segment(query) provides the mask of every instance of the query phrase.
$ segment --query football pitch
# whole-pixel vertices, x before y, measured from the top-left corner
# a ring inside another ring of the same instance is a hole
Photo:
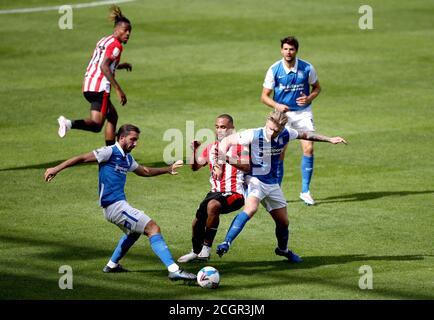
[[[317,70],[322,92],[313,104],[317,133],[346,137],[348,146],[315,143],[315,166],[311,189],[317,204],[309,208],[299,200],[301,151],[298,141],[290,142],[286,157],[283,190],[288,202],[290,229],[289,247],[305,259],[302,264],[291,264],[274,254],[276,244],[273,221],[262,207],[248,223],[227,254],[220,259],[215,253],[215,246],[222,241],[235,213],[222,216],[210,262],[186,264],[184,269],[196,273],[202,266],[211,265],[221,272],[220,288],[213,290],[169,282],[165,267],[154,254],[146,237],[141,238],[121,262],[133,272],[122,274],[104,274],[102,270],[121,236],[121,230],[105,220],[98,204],[98,170],[96,164],[87,164],[64,170],[50,184],[42,181],[45,169],[73,156],[104,146],[104,135],[74,130],[61,140],[57,134],[57,116],[64,115],[71,119],[80,119],[89,115],[89,107],[81,92],[83,74],[98,39],[112,33],[112,25],[107,19],[108,5],[73,9],[73,29],[60,30],[58,22],[62,15],[57,10],[23,13],[0,14],[0,106],[0,193],[0,299],[375,299],[434,299],[434,81],[434,1],[369,1],[373,14],[373,29],[359,29],[361,1],[262,1],[161,0],[157,1],[136,1],[118,4],[133,25],[131,37],[122,54],[122,61],[133,64],[133,72],[119,70],[115,76],[129,99],[126,107],[120,107],[114,92],[111,97],[119,114],[119,123],[133,123],[142,129],[141,139],[133,154],[138,162],[148,166],[163,166],[163,151],[172,142],[163,140],[166,130],[177,129],[183,133],[184,157],[188,136],[186,127],[192,120],[195,133],[204,128],[213,129],[215,116],[224,113],[232,114],[237,129],[261,127],[270,109],[259,101],[266,69],[280,58],[280,38],[294,34],[301,43],[297,56],[312,63]],[[166,175],[143,179],[132,174],[127,178],[126,195],[130,204],[145,211],[158,223],[175,259],[191,250],[191,223],[198,205],[209,190],[208,169],[193,172],[185,165],[177,176]],[[63,5],[62,0],[0,2],[0,10]],[[73,289],[59,289],[61,266],[71,266],[73,273]],[[360,289],[366,266],[372,270],[372,289]],[[70,4],[83,3],[87,0],[70,0]]]

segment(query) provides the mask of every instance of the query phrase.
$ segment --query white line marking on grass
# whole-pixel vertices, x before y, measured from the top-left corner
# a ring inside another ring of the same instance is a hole
[[[45,11],[60,10],[58,9],[64,5],[59,5],[61,6],[38,7],[30,8],[12,9],[4,10],[0,10],[0,14],[5,14],[26,13],[41,12]],[[132,2],[136,0],[112,0],[110,1],[99,1],[86,3],[76,4],[70,5],[71,7],[76,9],[92,7],[100,6],[110,4],[114,4]]]

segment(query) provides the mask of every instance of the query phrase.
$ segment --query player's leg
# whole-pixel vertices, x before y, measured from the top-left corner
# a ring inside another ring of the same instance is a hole
[[[274,220],[276,225],[275,229],[275,233],[277,241],[277,247],[282,251],[286,251],[287,249],[288,242],[289,236],[289,222],[287,214],[287,208],[285,207],[283,208],[275,209],[270,211],[270,214],[273,219]]]
[[[123,268],[119,263],[120,261],[134,244],[143,232],[142,227],[151,219],[142,212],[129,206],[126,201],[119,201],[104,209],[105,218],[119,227],[125,234],[119,241],[109,261],[102,271],[106,273],[113,272],[127,272],[128,270]]]
[[[199,220],[196,216],[193,220],[192,225],[192,245],[193,247],[190,252],[189,252],[178,258],[177,262],[184,263],[190,262],[196,260],[198,256],[202,249],[202,242],[204,233],[205,225],[205,219],[201,219]]]
[[[314,150],[312,141],[300,140],[303,153],[301,164],[302,188],[300,195],[300,197],[307,205],[314,205],[314,201],[310,193],[310,185],[313,173],[314,163]],[[315,131],[312,113],[310,109],[299,113],[299,117],[295,127],[300,130],[313,132]]]
[[[222,204],[216,199],[213,199],[208,202],[207,207],[207,211],[206,224],[204,230],[204,236],[201,250],[197,256],[198,260],[206,261],[209,260],[211,253],[211,248],[218,228],[219,222],[219,216],[222,208]]]
[[[313,173],[314,160],[313,149],[313,141],[300,140],[303,152],[303,155],[301,163],[302,188],[300,195],[300,197],[306,204],[310,205],[314,205],[314,201],[310,193],[310,185]]]
[[[182,279],[187,280],[192,280],[197,279],[195,275],[184,271],[175,263],[169,250],[161,234],[161,231],[158,225],[147,215],[142,211],[131,207],[126,201],[122,200],[114,203],[104,209],[105,218],[110,222],[116,225],[128,235],[133,233],[144,234],[149,237],[149,241],[154,252],[166,266],[169,272],[169,278],[172,280],[178,280]],[[129,249],[135,241],[129,247],[124,249]]]
[[[244,210],[239,213],[233,220],[223,242],[217,246],[216,252],[220,257],[224,254],[228,252],[230,246],[235,239],[243,229],[245,225],[257,211],[260,202],[260,198],[250,193],[247,198]]]
[[[144,229],[144,235],[148,236],[151,247],[153,251],[160,259],[166,267],[169,273],[168,278],[173,281],[180,280],[196,280],[196,275],[185,271],[178,266],[173,259],[172,255],[161,233],[160,227],[151,219],[146,225]]]
[[[118,119],[118,115],[116,110],[114,106],[111,103],[109,98],[108,102],[107,117],[106,115],[107,121],[107,123],[105,129],[105,138],[106,146],[109,146],[115,144],[116,140],[116,128]]]
[[[200,204],[196,212],[196,215],[192,223],[192,250],[188,253],[180,257],[177,261],[183,263],[192,261],[197,259],[198,254],[201,252],[205,235],[205,229],[207,218],[207,207],[208,203],[213,197],[213,192],[209,192],[204,199]]]
[[[109,95],[104,92],[83,92],[84,96],[91,103],[90,110],[90,117],[85,119],[73,120],[66,119],[64,116],[60,116],[58,119],[59,128],[58,133],[60,137],[64,137],[70,129],[76,129],[89,131],[94,132],[100,132],[103,126],[105,119],[105,114],[107,106],[109,99]]]
[[[95,110],[91,110],[90,113],[90,117],[85,119],[78,120],[74,120],[70,123],[72,123],[72,129],[77,129],[94,132],[97,133],[101,131],[104,123],[105,119],[100,111]]]
[[[287,258],[291,262],[295,262],[297,263],[302,262],[302,259],[297,255],[288,249],[289,229],[289,224],[286,205],[285,207],[276,209],[270,211],[270,214],[275,222],[276,226],[275,231],[277,242],[277,246],[275,250],[276,255],[283,256]]]
[[[287,246],[289,237],[289,224],[287,212],[287,205],[286,200],[280,187],[277,184],[269,186],[269,192],[266,198],[262,199],[262,203],[271,216],[275,222],[276,226],[275,233],[277,240],[278,247],[274,250],[277,255],[284,256],[290,261],[295,262],[299,262],[303,261],[299,257],[289,250]]]
[[[220,193],[220,195],[214,200],[208,204],[207,212],[208,212],[207,222],[205,230],[204,247],[202,250],[207,249],[208,252],[212,246],[219,224],[219,218],[220,214],[224,214],[238,210],[244,206],[244,195],[237,193]]]
[[[205,230],[204,245],[211,247],[217,231],[219,224],[220,220],[219,217],[222,210],[222,203],[221,203],[217,200],[212,200],[208,203],[207,210],[207,218]]]
[[[141,234],[139,233],[129,233],[122,236],[109,261],[105,267],[104,266],[103,272],[107,273],[114,272],[127,272],[128,270],[122,267],[119,262],[125,255],[135,242],[137,241]]]

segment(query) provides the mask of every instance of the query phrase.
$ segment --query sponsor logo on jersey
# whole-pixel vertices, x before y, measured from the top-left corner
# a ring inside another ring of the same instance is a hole
[[[114,57],[118,57],[120,52],[119,48],[117,47],[115,47],[112,54]]]

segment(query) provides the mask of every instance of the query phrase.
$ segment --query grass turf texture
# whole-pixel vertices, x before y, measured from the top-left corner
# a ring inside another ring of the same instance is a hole
[[[221,288],[212,291],[168,281],[165,268],[153,253],[146,238],[140,239],[123,260],[123,265],[135,272],[105,275],[101,271],[121,235],[121,230],[105,221],[97,204],[97,165],[84,165],[63,171],[50,185],[43,182],[44,169],[60,161],[103,145],[103,135],[74,130],[63,139],[58,139],[56,119],[61,113],[75,120],[88,115],[88,104],[80,94],[83,74],[97,39],[112,32],[105,7],[74,10],[74,30],[59,30],[57,23],[60,16],[56,11],[1,16],[0,99],[1,103],[0,188],[0,299],[433,299],[433,160],[434,119],[432,86],[434,41],[433,3],[424,1],[370,1],[374,11],[374,31],[358,29],[359,1],[272,1],[195,1],[138,1],[120,6],[133,24],[133,33],[121,60],[133,63],[133,72],[118,71],[117,78],[128,97],[127,107],[120,107],[114,94],[111,100],[116,104],[121,123],[131,122],[143,128],[140,144],[133,154],[139,162],[149,165],[162,165],[163,148],[169,143],[162,140],[165,130],[176,127],[185,133],[185,120],[195,121],[196,129],[213,127],[215,115],[225,112],[233,114],[238,129],[262,126],[268,109],[258,101],[266,69],[279,58],[279,39],[293,33],[300,39],[299,56],[315,64],[323,91],[314,103],[314,113],[318,132],[330,135],[339,134],[349,139],[348,147],[316,143],[315,171],[311,189],[318,206],[307,207],[298,200],[300,151],[298,142],[291,142],[285,166],[284,190],[291,224],[290,248],[304,257],[304,263],[292,266],[275,255],[274,222],[262,208],[248,224],[227,255],[220,259],[214,253],[210,264],[221,272]],[[191,222],[196,208],[209,188],[206,168],[194,174],[185,166],[178,175],[143,179],[130,174],[125,192],[131,205],[142,209],[158,222],[175,259],[190,250]],[[363,265],[372,266],[374,274],[374,290],[360,290],[358,269]],[[58,268],[70,264],[74,273],[74,290],[60,290]],[[40,6],[40,1],[17,1],[1,5],[0,9]],[[232,219],[232,214],[222,217],[215,245],[221,241]],[[189,271],[196,272],[205,264],[186,265]],[[45,1],[45,5],[62,5],[63,1]]]

